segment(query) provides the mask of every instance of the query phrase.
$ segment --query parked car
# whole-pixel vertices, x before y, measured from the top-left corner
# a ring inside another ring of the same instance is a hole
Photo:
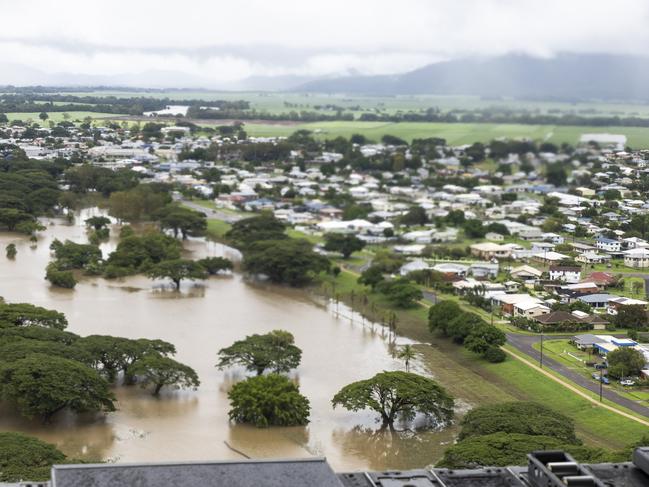
[[[607,367],[607,363],[597,363],[594,365],[595,369],[599,370],[602,369],[606,369]]]
[[[635,385],[635,381],[631,379],[624,379],[620,381],[620,384],[624,386],[631,386]]]
[[[592,376],[594,380],[600,381],[605,384],[609,384],[610,382],[607,376],[602,375],[601,377],[599,373],[593,373]]]

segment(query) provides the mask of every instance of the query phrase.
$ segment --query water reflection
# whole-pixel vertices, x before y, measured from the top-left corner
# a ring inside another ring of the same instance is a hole
[[[183,282],[179,293],[162,281],[152,281],[141,275],[110,281],[97,277],[82,278],[74,291],[53,288],[42,278],[50,256],[49,246],[53,239],[88,242],[83,220],[101,211],[90,210],[77,217],[71,225],[61,220],[53,221],[32,251],[27,238],[13,234],[0,234],[0,248],[15,242],[18,252],[15,260],[0,259],[0,295],[11,302],[28,302],[65,312],[70,324],[69,330],[82,335],[105,334],[135,338],[159,338],[175,344],[178,351],[176,359],[193,367],[202,379],[199,391],[170,391],[157,398],[138,387],[116,387],[119,410],[102,419],[68,415],[57,416],[51,425],[23,419],[4,405],[0,412],[0,429],[24,431],[56,444],[71,457],[133,461],[242,459],[241,451],[254,458],[324,456],[339,470],[419,467],[440,457],[441,445],[452,440],[454,429],[393,437],[377,436],[375,416],[370,413],[352,413],[331,407],[331,398],[342,386],[385,370],[403,370],[403,363],[392,356],[395,346],[412,343],[344,306],[310,296],[298,290],[244,281],[240,274],[212,277],[201,284]],[[247,377],[244,369],[216,370],[217,351],[252,333],[266,333],[278,327],[290,331],[303,352],[303,362],[293,376],[311,403],[311,422],[307,427],[259,429],[229,422],[227,393],[234,383]],[[223,255],[232,259],[239,253],[217,243],[190,238],[184,244],[191,258]],[[116,246],[120,227],[113,224],[109,240],[100,244],[105,256]],[[415,360],[414,370],[428,372]]]
[[[424,430],[418,431],[409,430],[395,431],[388,429],[375,429],[357,426],[349,430],[338,429],[332,432],[333,441],[341,446],[348,454],[365,459],[370,470],[384,470],[386,465],[390,465],[392,469],[405,469],[417,465],[421,468],[433,464],[440,456],[442,452],[453,440],[454,428],[436,432]]]

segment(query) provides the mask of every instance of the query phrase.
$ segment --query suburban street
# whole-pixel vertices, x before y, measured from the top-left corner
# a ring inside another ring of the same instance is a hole
[[[544,355],[543,360],[543,367],[559,374],[567,380],[596,394],[599,394],[599,383],[591,379],[586,378],[570,369],[570,368]],[[541,337],[537,335],[527,335],[516,333],[507,333],[507,340],[517,351],[522,353],[539,363],[540,361],[540,352],[535,349],[533,345],[541,341]],[[621,396],[616,392],[605,386],[602,388],[602,396],[608,400],[617,404],[645,417],[649,417],[649,407],[640,404],[627,398]],[[434,304],[438,301],[434,292],[428,291],[423,291],[423,301],[427,303]],[[551,339],[569,338],[573,335],[552,335]]]
[[[231,214],[217,209],[211,209],[197,204],[191,201],[184,199],[178,199],[182,204],[196,211],[202,212],[206,214],[208,218],[216,219],[224,221],[231,224],[242,219],[242,216],[236,215]]]
[[[567,379],[580,386],[594,393],[599,394],[600,387],[598,382],[591,379],[586,378],[572,370],[568,367],[550,358],[544,354],[543,361],[543,367],[560,374]],[[540,352],[532,346],[540,341],[542,337],[513,333],[507,333],[507,341],[520,352],[524,353],[538,362],[540,361]],[[602,393],[603,397],[619,405],[644,416],[649,418],[649,408],[627,398],[621,396],[611,389],[604,385]],[[553,335],[551,339],[569,338],[572,335],[559,336]]]

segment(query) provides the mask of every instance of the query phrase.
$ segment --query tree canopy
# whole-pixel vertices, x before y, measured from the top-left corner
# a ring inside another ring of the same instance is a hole
[[[331,264],[327,258],[314,252],[312,246],[308,241],[299,239],[289,239],[287,240],[271,240],[259,241],[251,245],[244,251],[243,268],[250,273],[264,275],[272,282],[288,284],[292,286],[300,286],[308,284],[317,273],[329,270]]]
[[[159,219],[161,228],[167,230],[171,230],[176,238],[180,234],[184,240],[189,236],[200,236],[204,235],[207,228],[206,214],[191,209],[176,205],[170,204],[158,211],[156,216]]]
[[[307,424],[310,411],[310,405],[308,399],[300,394],[298,386],[286,377],[278,374],[269,374],[249,378],[234,385],[228,395],[231,405],[229,416],[232,421],[252,424],[258,427],[279,426],[294,426]]]
[[[28,479],[32,481],[42,481],[49,480],[51,475],[51,465],[60,464],[66,462],[66,456],[54,446],[39,439],[15,432],[0,432],[0,482],[18,482]]]
[[[22,414],[28,417],[38,416],[46,420],[59,411],[67,408],[77,413],[115,411],[114,397],[109,388],[108,382],[95,371],[76,361],[54,356],[39,354],[31,354],[25,358],[0,365],[0,394],[3,399],[14,403]]]
[[[567,443],[579,443],[575,431],[574,421],[561,413],[542,404],[531,402],[507,402],[477,407],[468,412],[461,421],[462,428],[458,438],[461,442],[467,438],[501,432],[508,433],[517,433],[529,435],[541,435],[553,437]]]
[[[7,326],[26,326],[33,325],[58,329],[63,331],[68,325],[68,321],[63,313],[26,303],[0,303],[0,327]]]
[[[286,226],[274,217],[271,213],[262,213],[260,215],[235,222],[225,236],[234,245],[240,248],[243,248],[257,241],[275,241],[289,238],[285,233]]]
[[[275,373],[284,373],[299,366],[301,359],[302,351],[294,343],[294,338],[292,334],[283,330],[274,330],[266,334],[254,334],[236,342],[229,347],[223,348],[218,352],[219,360],[216,367],[223,368],[239,365],[243,366],[248,370],[259,375],[263,374],[266,370],[271,370]]]
[[[324,248],[328,251],[341,253],[344,259],[348,259],[351,255],[354,252],[362,250],[365,246],[365,242],[353,235],[347,235],[335,233],[326,234]]]
[[[174,283],[176,290],[180,289],[181,280],[202,280],[208,278],[208,273],[204,267],[198,262],[192,260],[182,259],[175,259],[160,262],[149,268],[147,275],[153,279],[161,279],[168,278]]]
[[[419,287],[406,278],[401,278],[397,279],[381,281],[377,286],[377,289],[386,296],[386,298],[396,306],[400,308],[408,308],[414,306],[418,300],[422,299],[423,295]]]
[[[143,387],[150,385],[153,386],[152,394],[157,396],[163,387],[170,387],[176,389],[188,388],[195,389],[200,385],[200,381],[196,372],[190,367],[174,360],[168,357],[153,353],[154,354],[147,354],[135,361],[130,368],[130,373],[135,376]]]
[[[644,355],[640,351],[630,347],[621,347],[607,354],[607,360],[609,365],[608,370],[609,374],[614,377],[621,378],[632,376],[637,376],[644,367],[646,362]]]
[[[448,325],[458,314],[463,313],[460,307],[455,301],[445,300],[437,303],[430,307],[428,317],[429,328],[431,332],[439,331],[446,336]]]
[[[487,435],[472,437],[457,443],[446,450],[442,459],[437,463],[436,467],[457,469],[462,468],[477,468],[485,466],[498,466],[521,465],[527,463],[527,454],[532,451],[545,450],[566,450],[566,444],[559,439],[549,436],[530,435],[514,433],[499,432]]]
[[[198,263],[211,275],[217,274],[222,271],[229,270],[233,270],[233,264],[231,260],[221,257],[209,257],[198,260]]]
[[[355,382],[344,387],[332,398],[333,407],[340,405],[346,409],[353,411],[372,409],[380,415],[383,427],[393,428],[395,420],[409,421],[413,420],[417,414],[422,414],[434,422],[445,424],[452,420],[454,403],[453,399],[436,381],[410,372],[395,371],[380,373],[369,379]]]

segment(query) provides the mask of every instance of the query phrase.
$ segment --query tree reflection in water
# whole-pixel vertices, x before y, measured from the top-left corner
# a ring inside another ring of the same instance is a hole
[[[387,428],[373,428],[361,426],[357,426],[349,430],[334,430],[332,434],[334,441],[341,445],[346,454],[354,456],[368,464],[369,470],[402,469],[422,468],[433,464],[440,459],[445,449],[453,443],[457,428],[453,426],[439,430],[422,429],[418,430],[391,430]]]

